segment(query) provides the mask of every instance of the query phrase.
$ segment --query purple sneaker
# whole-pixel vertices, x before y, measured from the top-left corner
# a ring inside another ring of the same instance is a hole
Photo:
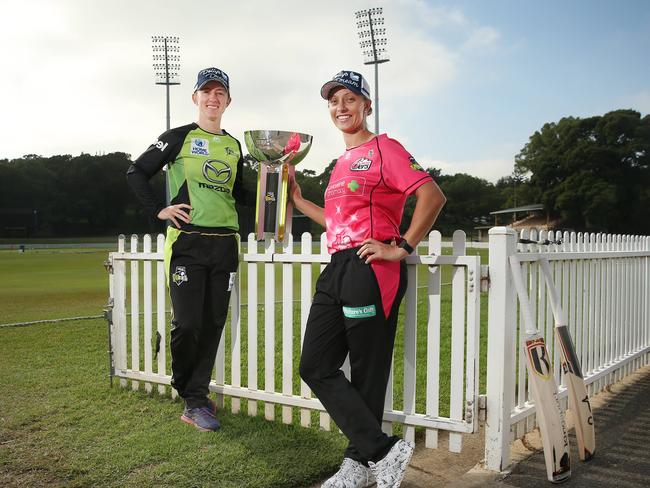
[[[209,409],[209,407],[200,407],[198,408],[186,408],[180,418],[184,422],[195,427],[201,431],[215,431],[220,428],[220,424]]]

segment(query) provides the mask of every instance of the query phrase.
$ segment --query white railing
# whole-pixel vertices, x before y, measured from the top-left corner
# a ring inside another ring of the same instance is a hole
[[[500,471],[509,465],[510,442],[535,428],[534,404],[526,382],[526,365],[518,339],[521,323],[517,316],[517,303],[511,281],[508,256],[517,253],[527,280],[531,300],[538,327],[545,336],[547,345],[554,361],[554,369],[562,405],[566,408],[566,388],[562,383],[558,349],[553,338],[553,319],[538,261],[541,256],[550,261],[563,306],[590,395],[595,394],[650,361],[650,237],[542,232],[521,235],[522,240],[551,243],[546,245],[518,243],[516,231],[503,227],[490,229],[489,264],[490,287],[489,294],[487,392],[486,464],[489,469]]]
[[[393,422],[404,424],[404,438],[414,440],[416,427],[426,428],[426,447],[437,447],[438,430],[449,431],[449,450],[461,451],[461,433],[477,432],[480,298],[480,256],[466,254],[465,233],[458,231],[454,234],[451,255],[443,255],[440,232],[430,233],[427,254],[407,258],[409,284],[403,304],[403,333],[399,333],[386,400],[384,431],[391,432]],[[275,420],[276,406],[280,405],[282,422],[291,423],[297,414],[302,426],[312,426],[312,412],[318,412],[317,425],[329,431],[331,422],[319,401],[313,397],[297,373],[300,349],[313,293],[314,280],[329,260],[322,236],[320,249],[314,253],[311,235],[303,234],[298,253],[292,242],[281,248],[270,240],[258,244],[250,234],[232,295],[230,318],[218,350],[214,378],[210,386],[223,407],[225,396],[229,397],[231,411],[239,412],[245,399],[248,415],[257,415],[260,401],[266,419]],[[160,393],[165,393],[170,382],[167,344],[168,324],[163,255],[164,236],[158,236],[154,253],[150,236],[144,236],[141,252],[137,236],[132,236],[128,252],[123,236],[118,243],[118,251],[109,255],[112,316],[111,337],[115,375],[125,387],[128,379],[136,390],[142,381],[147,392],[156,384]],[[154,368],[155,335],[161,344]],[[441,354],[441,343],[449,344],[450,355]]]

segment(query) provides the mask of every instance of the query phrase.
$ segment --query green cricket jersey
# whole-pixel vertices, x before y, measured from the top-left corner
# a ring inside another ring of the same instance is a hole
[[[151,212],[155,216],[165,205],[156,198],[147,180],[169,163],[168,176],[171,204],[185,203],[191,205],[191,225],[186,227],[224,228],[238,230],[238,220],[235,203],[245,204],[245,198],[242,186],[243,178],[243,160],[240,142],[225,131],[221,134],[210,133],[200,128],[195,122],[188,125],[172,129],[162,134],[133,164],[128,172],[129,180],[139,198]],[[147,177],[142,182],[141,172]]]

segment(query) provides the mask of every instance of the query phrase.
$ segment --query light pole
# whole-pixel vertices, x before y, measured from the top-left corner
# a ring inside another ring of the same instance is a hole
[[[179,85],[180,55],[179,37],[170,36],[152,36],[153,59],[154,61],[153,66],[157,85],[166,85],[166,129],[170,130],[170,96],[169,87],[172,85]]]
[[[375,115],[375,132],[379,135],[379,107],[378,102],[379,98],[378,75],[378,65],[389,61],[386,49],[387,42],[386,31],[384,25],[383,8],[373,8],[356,12],[358,35],[360,40],[360,44],[364,57],[364,64],[375,64],[375,97],[373,110]]]
[[[180,53],[179,38],[172,36],[152,36],[153,61],[153,66],[155,74],[155,84],[166,86],[166,130],[170,130],[170,85],[180,85],[179,77],[180,65]],[[169,183],[167,175],[167,166],[165,166],[165,192],[166,204],[170,205],[170,198]]]

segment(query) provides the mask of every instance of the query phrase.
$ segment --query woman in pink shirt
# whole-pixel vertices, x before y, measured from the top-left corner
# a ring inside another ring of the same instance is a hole
[[[390,437],[381,431],[384,402],[391,365],[399,305],[406,289],[406,268],[404,260],[430,230],[446,200],[438,186],[401,144],[383,134],[377,135],[368,130],[366,118],[372,111],[368,84],[361,74],[351,71],[341,71],[321,88],[321,96],[327,100],[331,119],[342,134],[346,149],[338,159],[326,190],[324,209],[303,198],[299,186],[293,182],[292,201],[301,212],[325,227],[331,260],[319,278],[305,332],[300,367],[300,375],[315,393],[349,441],[341,468],[322,487],[366,487],[376,482],[379,488],[399,486],[413,451],[414,445],[395,436]],[[404,235],[400,235],[399,228],[406,199],[412,193],[417,201],[411,224]],[[349,353],[352,379],[347,380],[340,368]]]

